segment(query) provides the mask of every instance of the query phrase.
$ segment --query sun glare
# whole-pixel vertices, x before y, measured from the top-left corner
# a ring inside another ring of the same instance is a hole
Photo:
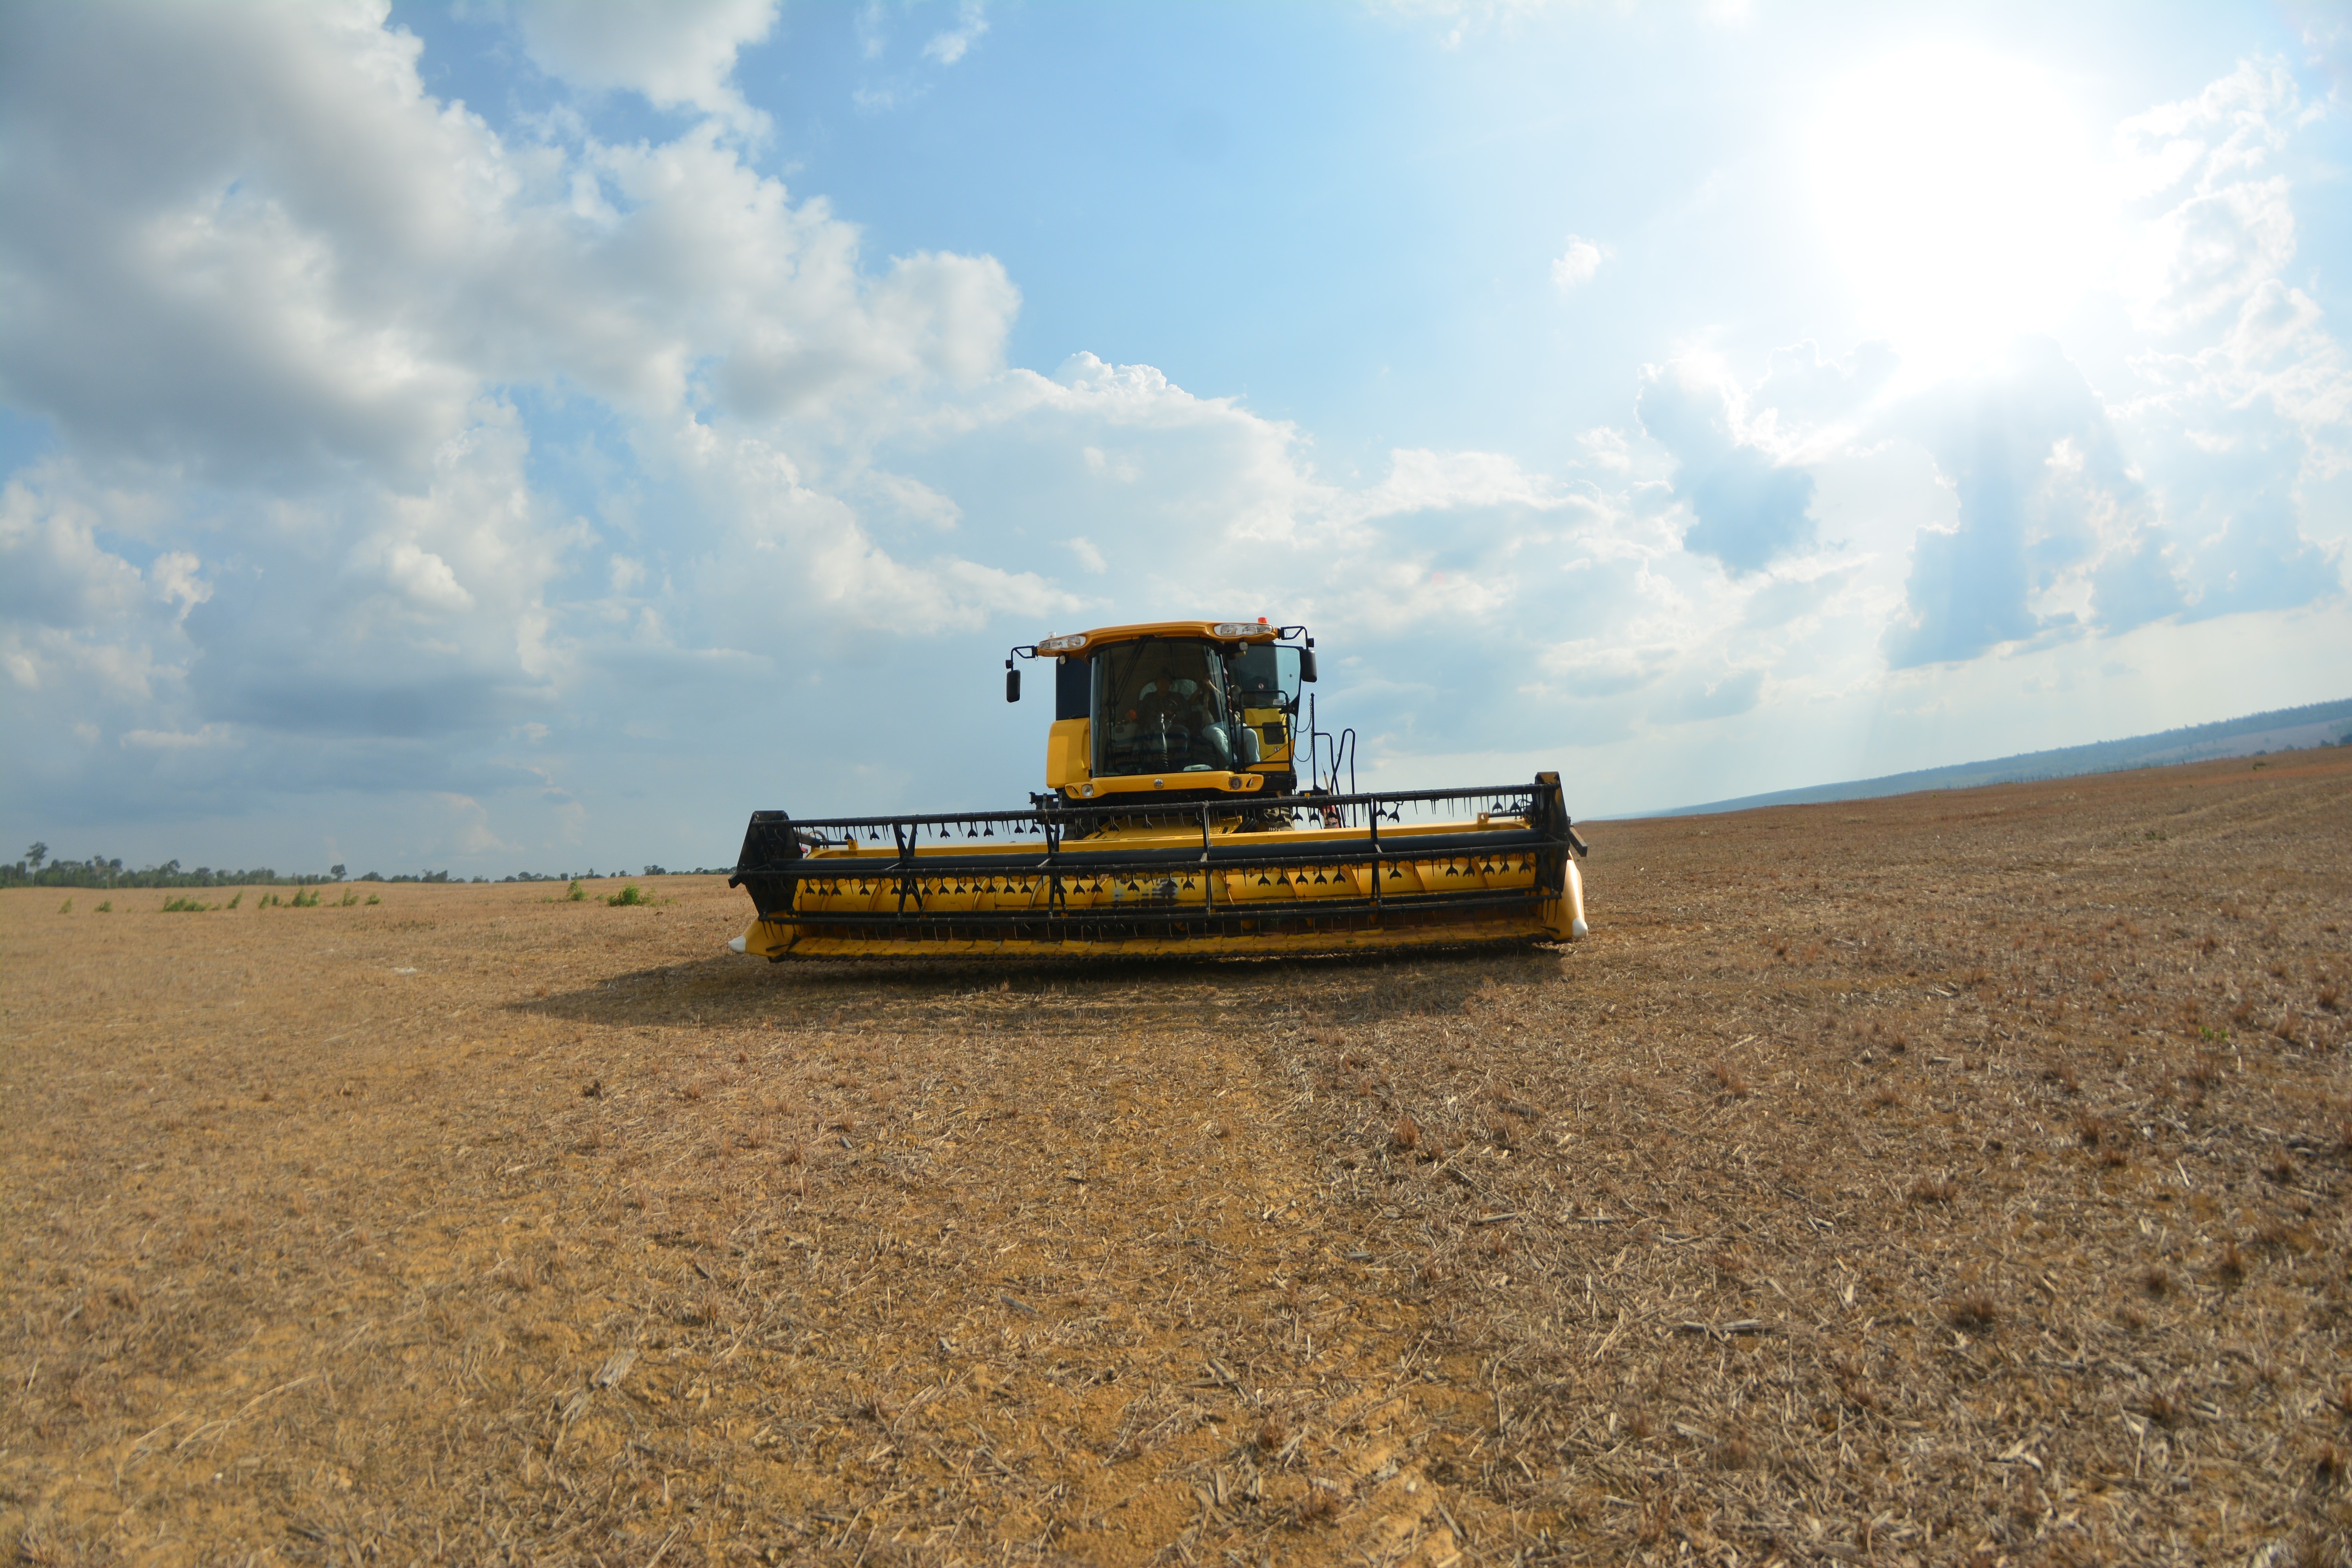
[[[1948,373],[2000,353],[2019,333],[2051,331],[2070,312],[2104,264],[2109,224],[2099,177],[2082,123],[2053,81],[2032,68],[1962,48],[1917,49],[1881,60],[1832,89],[1814,132],[1811,174],[1830,247],[1849,278],[1863,326],[1893,341],[1912,376]]]

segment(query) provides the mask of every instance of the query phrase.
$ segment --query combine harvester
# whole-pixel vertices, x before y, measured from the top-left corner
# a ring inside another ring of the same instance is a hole
[[[1253,622],[1176,622],[1119,626],[1048,638],[1011,654],[1052,660],[1055,711],[1047,743],[1046,784],[1024,811],[802,820],[771,810],[753,813],[730,885],[748,889],[758,917],[730,948],[773,961],[852,958],[1303,954],[1568,940],[1586,933],[1576,856],[1583,855],[1553,772],[1516,786],[1357,794],[1352,789],[1354,733],[1317,731],[1311,696],[1300,728],[1302,687],[1316,680],[1315,644],[1303,626],[1277,626]],[[1006,658],[1006,700],[1020,700],[1020,671]]]

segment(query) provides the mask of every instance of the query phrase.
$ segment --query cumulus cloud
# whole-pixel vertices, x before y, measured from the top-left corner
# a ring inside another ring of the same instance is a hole
[[[2260,497],[2240,510],[2221,532],[2204,542],[2195,554],[2201,591],[2190,610],[2190,618],[2300,607],[2340,590],[2342,549],[2327,550],[2304,536],[2291,510],[2281,505],[2263,505]]]
[[[1631,468],[1632,461],[1628,445],[1622,434],[1615,429],[1604,427],[1580,433],[1577,439],[1586,455],[1580,461],[1590,466],[1605,471],[1624,472]]]
[[[2132,362],[2145,390],[2117,408],[2116,418],[2163,498],[2179,534],[2186,613],[2190,618],[2300,605],[2340,592],[2345,530],[2313,510],[2312,500],[2352,468],[2352,369],[2318,302],[2285,272],[2296,255],[2293,187],[2281,167],[2313,119],[2282,64],[2250,60],[2196,96],[2127,121],[2118,139],[2136,161],[2149,216],[2136,253],[2134,310],[2165,342]]]
[[[548,73],[583,87],[635,91],[659,108],[695,110],[746,132],[764,131],[767,118],[747,105],[730,80],[740,48],[765,39],[773,29],[779,0],[666,0],[661,4],[580,4],[571,0],[512,0],[512,13],[533,61]]]
[[[247,473],[418,461],[465,407],[471,377],[390,300],[421,256],[446,261],[509,179],[478,121],[425,103],[415,81],[415,40],[373,26],[364,6],[288,14],[256,5],[211,14],[145,11],[119,27],[99,8],[13,10],[0,24],[0,132],[11,153],[0,173],[0,198],[16,216],[0,242],[0,395],[55,418],[77,448]]]
[[[961,59],[988,27],[983,0],[959,0],[957,26],[935,34],[924,44],[922,52],[925,57],[944,65],[953,65]]]
[[[883,67],[855,88],[849,96],[858,109],[883,113],[927,96],[941,72],[964,59],[989,28],[985,0],[958,0],[953,26],[928,32],[912,59],[894,68]],[[930,13],[931,7],[916,7],[905,0],[895,5],[870,0],[855,14],[854,28],[864,58],[878,66],[891,51],[894,13],[911,16]]]
[[[2315,300],[2279,274],[2295,254],[2293,184],[2277,167],[2305,119],[2292,79],[2275,62],[2247,62],[2193,98],[2133,117],[2116,137],[2143,213],[2127,247],[2126,300],[2138,323],[2165,344],[2136,358],[2134,395],[2104,399],[2053,341],[2021,342],[2005,365],[1888,405],[1861,395],[1885,375],[1824,376],[1819,364],[1780,363],[1749,395],[1750,429],[1805,447],[1895,435],[1925,447],[1957,501],[1955,517],[1916,536],[1902,606],[1882,645],[1894,668],[1974,659],[1992,650],[2093,634],[2116,635],[2152,622],[2297,607],[2339,591],[2340,551],[2309,536],[2305,497],[2351,464],[2352,377]],[[1781,406],[1801,411],[1792,425],[1777,419]]]
[[[1874,340],[1864,342],[1843,359],[1823,356],[1817,343],[1808,341],[1773,350],[1768,359],[1767,373],[1746,400],[1753,414],[1751,431],[1760,445],[1802,446],[1807,437],[1825,428],[1839,435],[1851,433],[1895,377],[1901,362],[1888,343]]]
[[[1598,273],[1606,254],[1604,248],[1593,241],[1570,234],[1561,254],[1551,261],[1549,271],[1556,290],[1566,293],[1591,280]]]
[[[1915,546],[1905,614],[1889,628],[1885,647],[1895,668],[1972,658],[2002,645],[2095,630],[2116,634],[2172,615],[2191,618],[2300,605],[2337,591],[2336,556],[2300,533],[2291,456],[2284,474],[2276,470],[2277,420],[2249,419],[2262,436],[2209,433],[2203,451],[2169,461],[2175,484],[2153,489],[2126,454],[2115,419],[2079,371],[2049,340],[2036,340],[2002,369],[1925,396],[1902,411],[1901,423],[1930,450],[1958,500],[1956,526],[1921,531]],[[2151,410],[2135,410],[2133,423],[2146,429]],[[2177,482],[2207,468],[2202,484]]]
[[[40,60],[39,77],[1,77],[0,129],[14,151],[0,176],[0,197],[19,218],[0,240],[0,393],[58,420],[79,450],[179,465],[227,480],[372,472],[418,479],[486,384],[563,378],[646,413],[716,405],[759,416],[929,374],[966,379],[993,368],[1019,298],[993,259],[922,252],[869,273],[854,228],[751,170],[707,121],[666,144],[509,145],[473,116],[423,93],[413,37],[363,25],[367,8],[143,13],[137,27],[109,28],[100,9],[12,14],[5,73]],[[638,16],[635,7],[588,7],[581,16]]]
[[[548,739],[587,718],[613,658],[702,659],[702,607],[677,597],[716,573],[740,601],[741,565],[776,557],[736,646],[773,651],[780,611],[804,638],[824,620],[949,629],[1058,602],[1043,577],[927,548],[895,556],[876,527],[953,528],[953,500],[861,461],[854,431],[919,413],[927,388],[970,389],[997,372],[1018,297],[993,259],[922,252],[869,264],[854,228],[747,164],[726,77],[738,46],[765,32],[769,5],[661,14],[662,39],[639,37],[635,9],[516,13],[547,68],[699,114],[673,140],[608,146],[573,128],[553,142],[514,141],[422,88],[415,38],[384,26],[381,5],[173,12],[13,12],[0,23],[0,201],[21,220],[0,228],[0,397],[58,427],[62,457],[13,479],[0,511],[0,646],[16,730],[120,734],[182,810],[250,800],[239,787],[436,788],[488,801],[552,766]],[[586,394],[616,422],[625,471],[593,520],[568,512],[534,483],[536,429],[509,389]],[[82,810],[137,795],[142,777],[122,764],[92,792],[63,756],[18,784]],[[725,510],[730,527],[698,535],[681,509]],[[238,744],[178,744],[170,736],[236,737]]]
[[[2198,324],[2233,306],[2251,288],[2292,259],[2296,230],[2286,180],[2263,172],[2292,139],[2299,96],[2285,66],[2276,61],[2248,60],[2190,100],[2162,105],[2123,121],[2115,136],[2127,183],[2142,202],[2157,205],[2156,216],[2141,226],[2126,260],[2128,295],[2140,321],[2166,332]]]
[[[1762,693],[1765,672],[1759,668],[1727,672],[1714,679],[1700,679],[1662,705],[1661,710],[1667,722],[1685,722],[1733,717],[1755,708]]]
[[[510,849],[516,847],[503,843],[491,828],[488,813],[480,802],[464,795],[451,792],[436,792],[434,797],[451,816],[456,829],[457,847],[464,853],[477,855],[491,850]]]
[[[1958,519],[1953,530],[1923,530],[1914,547],[1906,615],[1888,630],[1885,647],[1895,668],[1969,659],[1996,647],[2084,619],[2071,610],[2043,614],[2034,603],[2064,574],[2077,570],[2101,552],[2091,509],[2110,498],[2137,499],[2105,408],[2079,371],[2049,339],[2032,340],[2008,366],[1938,390],[1905,412],[1912,432],[1927,447],[1958,498]]]
[[[0,616],[14,623],[71,629],[92,627],[140,614],[148,599],[147,582],[131,563],[98,544],[93,514],[85,507],[50,503],[22,480],[11,480],[0,494]],[[174,556],[174,571],[187,576],[194,594],[194,567]]]
[[[184,750],[191,748],[221,746],[234,744],[234,737],[227,726],[206,723],[194,732],[162,731],[140,729],[128,731],[121,735],[120,742],[122,746],[145,750]]]
[[[1676,458],[1675,492],[1687,502],[1696,519],[1683,537],[1685,549],[1712,556],[1735,572],[1759,572],[1775,559],[1804,548],[1813,540],[1812,479],[1801,469],[1782,466],[1765,450],[1745,440],[1735,388],[1710,368],[1692,362],[1677,362],[1647,371],[1637,406],[1643,427]]]
[[[2134,302],[2141,321],[2165,332],[2200,325],[2238,303],[2253,285],[2276,275],[2295,255],[2295,224],[2286,180],[2276,178],[2231,182],[2219,189],[2193,195],[2154,222],[2137,258],[2140,270]]]
[[[1469,451],[1444,452],[1418,448],[1391,451],[1390,470],[1379,484],[1338,504],[1343,514],[1366,519],[1412,512],[1450,511],[1466,508],[1514,507],[1544,510],[1561,505],[1561,497],[1548,480],[1528,472],[1516,459],[1501,454]]]

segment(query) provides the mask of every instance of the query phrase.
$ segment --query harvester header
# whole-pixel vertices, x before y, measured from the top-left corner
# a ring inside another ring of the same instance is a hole
[[[1356,792],[1353,731],[1322,731],[1305,688],[1318,679],[1312,636],[1260,619],[1157,622],[1059,635],[1013,648],[1006,658],[1006,700],[1021,700],[1019,660],[1050,660],[1055,711],[1047,737],[1046,787],[1025,810],[803,820],[772,811],[754,812],[730,883],[750,890],[758,916],[732,948],[770,958],[1279,953],[1569,940],[1586,933],[1577,858],[1587,851],[1568,816],[1558,773],[1538,773],[1531,784],[1388,793]]]

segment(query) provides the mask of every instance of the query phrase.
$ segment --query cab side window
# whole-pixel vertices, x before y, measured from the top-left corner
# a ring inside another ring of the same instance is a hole
[[[1297,650],[1262,644],[1248,645],[1233,661],[1235,697],[1240,708],[1257,710],[1276,709],[1296,714],[1299,689]]]
[[[1055,717],[1057,721],[1089,718],[1090,714],[1091,672],[1089,659],[1066,656],[1058,659],[1055,677]]]

